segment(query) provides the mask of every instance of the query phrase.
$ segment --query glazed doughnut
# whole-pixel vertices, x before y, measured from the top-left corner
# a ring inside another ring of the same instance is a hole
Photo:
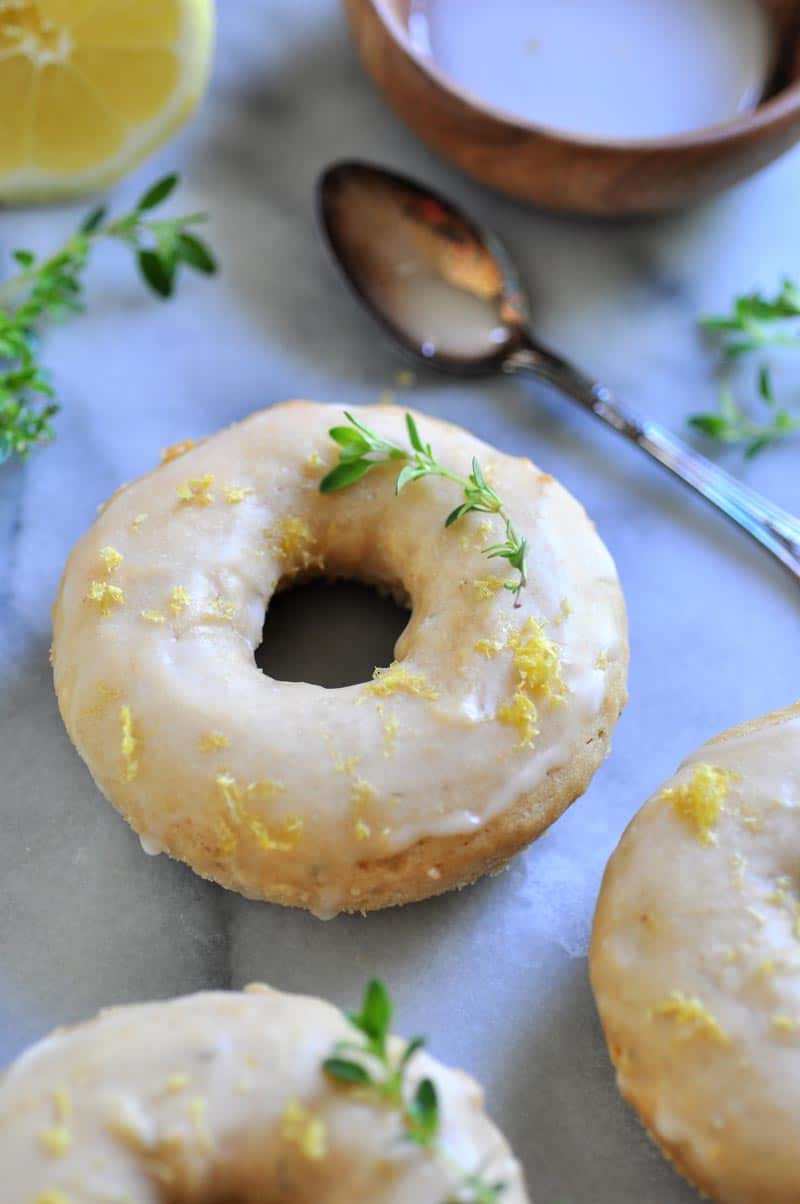
[[[553,480],[527,461],[503,455],[455,427],[419,415],[420,428],[445,463],[463,472],[479,456],[530,543],[530,582],[518,607],[482,547],[502,534],[497,519],[471,513],[447,530],[443,519],[459,498],[448,480],[424,480],[394,496],[395,469],[387,465],[341,493],[322,495],[318,483],[337,458],[328,430],[342,415],[330,406],[296,402],[274,407],[191,448],[116,494],[69,557],[54,610],[53,662],[58,700],[67,729],[99,787],[138,832],[147,850],[182,859],[202,875],[249,896],[308,908],[322,916],[407,902],[462,885],[504,864],[582,793],[604,756],[625,695],[627,648],[624,607],[614,565],[581,507]],[[339,689],[271,680],[253,662],[269,600],[276,588],[316,575],[353,578],[376,585],[411,603],[412,617],[397,643],[394,663],[368,683]],[[404,439],[403,416],[389,406],[354,411],[384,436]]]
[[[455,1188],[454,1172],[439,1151],[427,1151],[404,1142],[397,1112],[331,1082],[321,1070],[336,1041],[353,1035],[340,1011],[318,999],[283,994],[261,987],[242,993],[203,993],[170,1001],[116,1008],[77,1028],[58,1031],[22,1055],[0,1082],[0,1153],[5,1199],[11,1204],[222,1204],[351,1204],[358,1200],[376,1204],[440,1204]],[[439,1101],[439,1147],[469,1171],[479,1171],[506,1184],[501,1204],[527,1204],[521,1170],[506,1143],[484,1112],[481,1089],[468,1075],[444,1067],[422,1051],[409,1064],[410,1088],[425,1075],[435,1083]]]
[[[800,795],[800,704],[725,732],[687,759],[672,780],[634,818],[607,868],[596,914],[590,960],[592,983],[621,1092],[637,1111],[661,1149],[696,1187],[721,1204],[796,1204],[800,1197]]]

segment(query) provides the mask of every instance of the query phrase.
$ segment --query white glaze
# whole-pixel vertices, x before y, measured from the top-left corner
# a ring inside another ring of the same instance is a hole
[[[419,270],[419,265],[415,263],[409,272],[386,278],[383,289],[376,291],[376,299],[382,308],[391,313],[403,330],[410,335],[429,357],[438,354],[475,359],[491,354],[509,340],[509,332],[500,319],[496,302],[484,300],[465,291],[458,291],[432,271]]]
[[[772,50],[767,16],[756,0],[611,0],[495,0],[488,8],[484,0],[412,0],[409,24],[413,43],[432,57],[455,82],[502,109],[532,121],[567,131],[604,138],[646,138],[675,134],[723,121],[754,106],[763,90],[771,67]]]

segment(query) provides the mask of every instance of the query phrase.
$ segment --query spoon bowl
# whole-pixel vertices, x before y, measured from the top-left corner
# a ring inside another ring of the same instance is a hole
[[[502,370],[505,361],[521,341],[520,332],[527,320],[528,304],[512,261],[496,236],[482,229],[444,197],[401,175],[363,162],[349,161],[332,165],[323,173],[318,186],[318,211],[324,234],[350,286],[384,327],[405,349],[438,369],[456,374],[487,375]]]
[[[669,431],[616,401],[608,389],[537,339],[530,326],[529,306],[514,263],[496,235],[479,227],[452,202],[413,180],[371,164],[347,161],[332,165],[322,174],[318,187],[318,207],[322,228],[335,259],[354,292],[384,329],[412,354],[440,371],[472,377],[501,373],[529,373],[549,383],[623,435],[728,516],[763,545],[800,581],[800,520],[764,499],[673,436]]]

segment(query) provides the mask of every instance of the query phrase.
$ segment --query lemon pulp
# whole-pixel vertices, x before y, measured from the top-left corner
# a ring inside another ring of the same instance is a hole
[[[211,0],[0,0],[0,196],[8,199],[66,195],[103,186],[119,176],[164,139],[189,115],[202,95],[207,78],[212,38],[213,14]]]

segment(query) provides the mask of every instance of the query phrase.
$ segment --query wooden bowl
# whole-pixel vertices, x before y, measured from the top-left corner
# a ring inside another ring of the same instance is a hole
[[[679,135],[645,140],[600,140],[536,125],[499,110],[451,81],[433,62],[412,46],[407,28],[408,0],[343,0],[365,68],[402,118],[429,144],[468,173],[496,189],[520,199],[558,210],[609,216],[652,213],[676,208],[734,185],[774,160],[800,139],[800,56],[796,52],[799,19],[797,0],[761,0],[774,26],[777,47],[782,48],[768,97],[758,107],[727,122]]]

